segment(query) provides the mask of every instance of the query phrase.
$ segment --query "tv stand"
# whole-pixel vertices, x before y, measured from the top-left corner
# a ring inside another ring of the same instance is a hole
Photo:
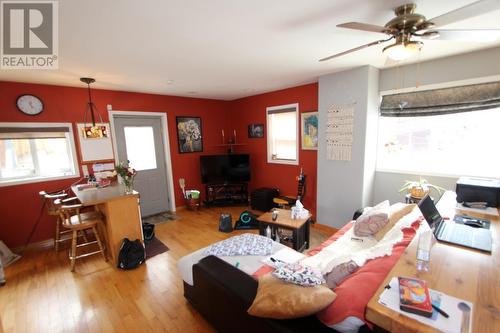
[[[205,185],[206,195],[205,205],[208,206],[214,205],[217,206],[222,206],[240,204],[248,204],[248,188],[247,183],[214,183]]]

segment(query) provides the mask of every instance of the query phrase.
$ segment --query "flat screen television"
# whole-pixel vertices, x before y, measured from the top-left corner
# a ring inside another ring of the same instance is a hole
[[[227,154],[225,155],[204,155],[200,156],[200,166],[202,183],[221,183],[242,182],[246,182],[250,181],[250,156],[247,154]]]

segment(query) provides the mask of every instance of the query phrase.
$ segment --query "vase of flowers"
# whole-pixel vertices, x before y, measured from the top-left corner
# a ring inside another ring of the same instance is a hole
[[[133,193],[133,187],[134,179],[137,174],[136,170],[129,166],[129,162],[128,159],[126,163],[120,162],[122,163],[115,165],[114,175],[118,175],[121,179],[123,183],[125,186],[126,194],[130,194]]]

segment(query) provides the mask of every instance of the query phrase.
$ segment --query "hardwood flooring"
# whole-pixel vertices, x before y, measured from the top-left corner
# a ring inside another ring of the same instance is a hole
[[[169,247],[170,251],[156,256],[135,270],[122,271],[103,261],[100,256],[92,256],[77,261],[75,273],[71,273],[66,250],[61,250],[56,254],[52,248],[28,250],[23,254],[23,258],[5,269],[7,284],[0,289],[0,332],[167,332],[214,332],[214,330],[183,297],[182,282],[177,270],[176,263],[179,258],[197,249],[242,232],[238,231],[228,234],[218,232],[218,219],[221,212],[231,213],[234,221],[245,207],[203,209],[195,212],[183,210],[178,212],[180,219],[156,226],[156,236]],[[312,228],[312,246],[316,245],[329,236],[327,228]]]

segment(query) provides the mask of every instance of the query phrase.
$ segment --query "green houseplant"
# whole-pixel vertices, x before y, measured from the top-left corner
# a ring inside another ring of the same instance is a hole
[[[418,181],[412,180],[406,180],[404,184],[399,191],[400,193],[405,191],[410,194],[412,198],[420,199],[430,192],[431,189],[433,189],[440,195],[445,190],[444,188],[430,183],[425,179],[420,176]]]

